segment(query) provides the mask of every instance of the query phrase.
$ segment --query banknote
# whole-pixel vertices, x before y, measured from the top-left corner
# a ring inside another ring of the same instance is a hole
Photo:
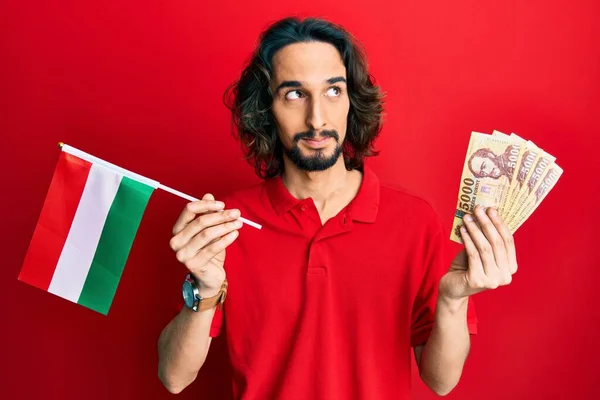
[[[539,156],[534,165],[530,170],[527,178],[526,179],[526,184],[522,187],[517,195],[513,200],[505,222],[510,225],[519,215],[524,204],[528,197],[534,192],[537,187],[537,185],[540,180],[554,163],[557,158],[541,149],[539,149]]]
[[[509,229],[514,233],[529,217],[535,210],[548,194],[553,189],[564,172],[562,168],[556,164],[554,162],[547,171],[543,178],[540,179],[533,192],[528,197],[525,202],[521,212],[509,225]]]
[[[500,200],[500,205],[498,211],[500,216],[505,216],[512,203],[508,200],[511,194],[510,188],[513,187],[512,183],[516,181],[519,169],[515,167],[520,164],[521,161],[526,148],[526,141],[515,134],[514,133],[510,136],[494,129],[492,136],[499,136],[507,139],[512,137],[513,142],[508,159],[508,164],[512,170],[512,174],[509,178],[509,188],[502,193],[506,194]]]
[[[533,167],[537,162],[541,155],[541,149],[529,140],[524,142],[524,151],[519,161],[515,178],[511,183],[508,191],[509,193],[505,202],[504,212],[500,214],[503,220],[509,220],[514,206],[520,194],[524,188],[531,174]],[[516,140],[524,140],[517,135],[512,134]]]
[[[450,239],[458,243],[462,243],[459,228],[463,223],[464,214],[472,214],[476,204],[485,207],[497,207],[500,216],[513,233],[529,218],[548,194],[555,187],[564,170],[556,164],[556,157],[543,150],[530,140],[525,139],[514,133],[508,134],[495,130],[490,134],[472,131],[464,163]]]
[[[515,155],[514,146],[519,143],[517,139],[500,135],[496,136],[478,132],[472,132],[470,139],[461,177],[455,214],[451,234],[451,240],[462,244],[459,228],[463,223],[464,214],[472,214],[477,204],[486,208],[494,206],[499,208],[502,199],[506,198],[507,192],[511,184],[510,180],[513,176],[516,164],[510,161]]]

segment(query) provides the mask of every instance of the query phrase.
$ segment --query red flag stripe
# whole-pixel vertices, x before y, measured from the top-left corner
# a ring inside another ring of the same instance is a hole
[[[52,278],[77,210],[91,167],[91,163],[67,153],[61,152],[44,204],[19,276],[19,280],[26,282],[43,290],[48,290]]]

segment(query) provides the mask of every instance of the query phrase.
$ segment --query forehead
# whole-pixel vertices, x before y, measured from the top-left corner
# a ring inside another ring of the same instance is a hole
[[[473,158],[471,162],[473,166],[480,166],[486,159],[486,157],[482,156],[477,156]]]
[[[346,70],[341,57],[339,53],[335,47],[329,43],[315,42],[308,43],[295,43],[287,46],[278,51],[273,58],[273,78],[275,83],[287,80],[294,80],[306,82],[308,84],[321,84],[326,80],[332,77],[341,76],[346,77]]]

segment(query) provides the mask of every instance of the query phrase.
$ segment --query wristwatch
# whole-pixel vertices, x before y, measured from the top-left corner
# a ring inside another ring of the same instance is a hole
[[[185,278],[182,287],[182,294],[186,307],[196,312],[208,310],[214,308],[216,305],[218,310],[221,309],[226,297],[228,286],[227,280],[224,281],[218,294],[212,297],[204,298],[199,295],[199,286],[197,281],[191,273],[188,273]]]

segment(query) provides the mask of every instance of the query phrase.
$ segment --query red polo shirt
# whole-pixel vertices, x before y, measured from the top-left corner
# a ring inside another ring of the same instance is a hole
[[[229,289],[223,312],[215,313],[211,335],[216,336],[223,326],[227,338],[234,375],[234,397],[242,399],[371,399],[407,399],[410,392],[412,346],[425,343],[433,325],[438,280],[449,267],[442,248],[449,240],[430,205],[421,199],[382,185],[371,169],[365,167],[360,189],[354,200],[337,215],[322,225],[312,198],[301,200],[293,198],[278,177],[222,198],[227,208],[240,208],[243,216],[263,225],[262,231],[246,225],[237,240],[228,248],[225,263]],[[470,333],[476,333],[475,311],[470,307],[468,322]]]

